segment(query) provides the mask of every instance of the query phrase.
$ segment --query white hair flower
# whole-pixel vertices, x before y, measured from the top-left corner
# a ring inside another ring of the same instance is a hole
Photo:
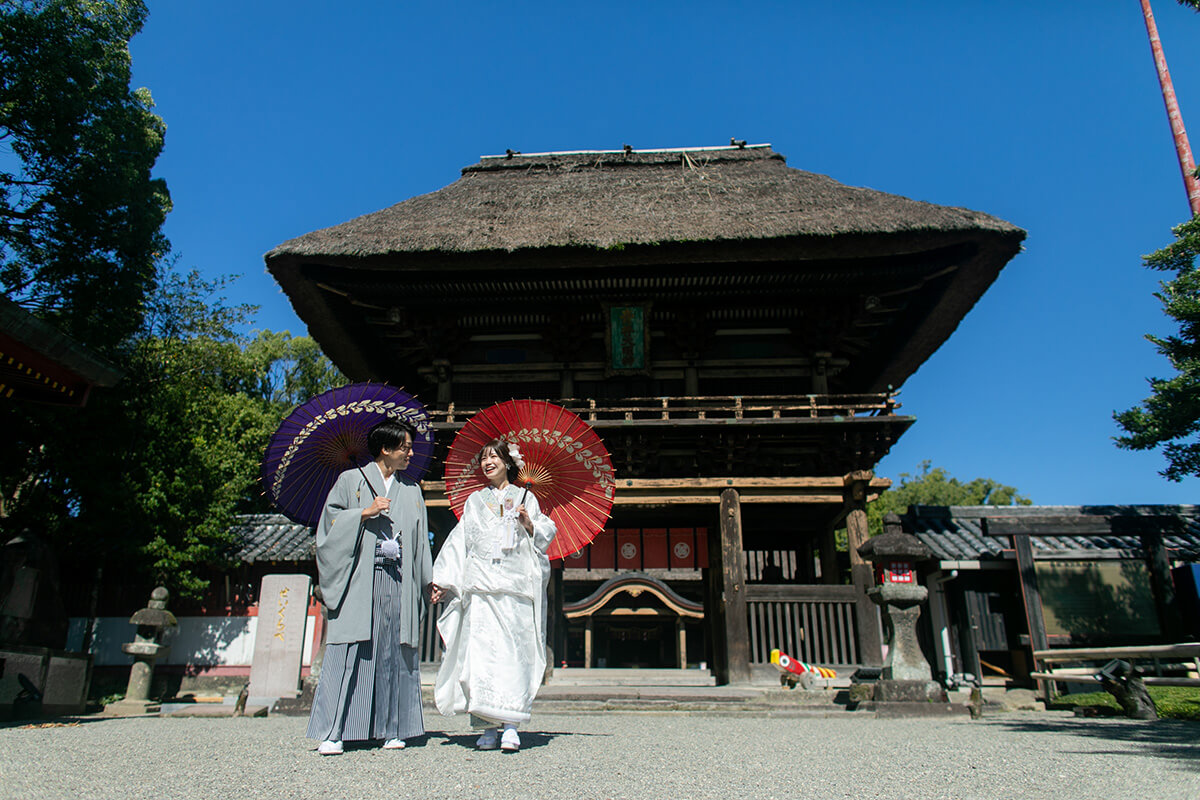
[[[508,453],[515,466],[519,469],[523,468],[525,465],[518,446],[510,443],[508,446]]]

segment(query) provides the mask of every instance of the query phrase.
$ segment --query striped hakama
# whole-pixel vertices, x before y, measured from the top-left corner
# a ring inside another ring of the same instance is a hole
[[[401,572],[399,560],[389,561],[382,556],[377,546],[374,563],[372,637],[370,641],[327,644],[306,736],[311,739],[328,740],[406,739],[424,734],[421,700],[418,650],[400,643]]]

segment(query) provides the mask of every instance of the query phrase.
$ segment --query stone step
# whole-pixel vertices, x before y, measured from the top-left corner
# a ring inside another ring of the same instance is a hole
[[[573,686],[715,686],[715,679],[709,670],[690,669],[659,669],[557,668],[546,685]]]

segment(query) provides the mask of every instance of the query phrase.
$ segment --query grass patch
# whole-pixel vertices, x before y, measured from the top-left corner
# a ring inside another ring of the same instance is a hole
[[[1151,686],[1147,688],[1161,718],[1166,718],[1200,721],[1200,687]],[[1070,710],[1076,707],[1102,706],[1111,708],[1121,714],[1119,705],[1114,697],[1105,691],[1058,695],[1050,704],[1051,709]]]

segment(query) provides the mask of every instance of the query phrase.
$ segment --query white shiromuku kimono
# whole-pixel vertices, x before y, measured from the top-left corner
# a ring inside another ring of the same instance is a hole
[[[435,687],[436,708],[445,716],[466,712],[489,723],[523,723],[529,719],[532,704],[546,668],[546,589],[551,570],[546,552],[556,532],[555,522],[541,512],[534,494],[527,493],[523,502],[533,524],[532,536],[516,521],[515,508],[522,503],[523,488],[511,485],[501,492],[489,486],[469,496],[460,520],[443,545],[433,568],[433,582],[447,593],[437,626],[445,648]]]

